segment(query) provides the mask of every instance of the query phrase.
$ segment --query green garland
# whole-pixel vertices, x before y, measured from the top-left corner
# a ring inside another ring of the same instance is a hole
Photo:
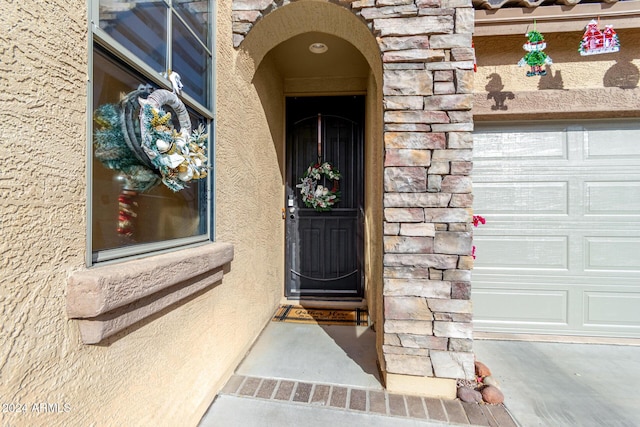
[[[96,124],[94,132],[94,155],[107,168],[118,171],[123,175],[125,182],[125,188],[138,192],[144,192],[156,186],[160,181],[160,177],[137,159],[125,141],[125,136],[123,132],[121,107],[113,104],[106,104],[97,108],[94,114],[94,119]]]

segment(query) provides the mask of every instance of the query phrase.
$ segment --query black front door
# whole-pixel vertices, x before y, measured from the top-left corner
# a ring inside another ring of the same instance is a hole
[[[364,97],[360,96],[287,98],[287,164],[286,217],[286,295],[294,297],[363,297],[362,229],[363,217],[363,149]],[[333,190],[337,184],[340,194],[340,200],[328,210],[322,211],[306,206],[301,195],[301,189],[297,187],[309,165],[321,164],[328,162],[342,175],[337,182],[324,176],[316,183]]]

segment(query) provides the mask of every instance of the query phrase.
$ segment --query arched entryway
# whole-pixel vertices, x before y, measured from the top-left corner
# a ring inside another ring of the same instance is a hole
[[[350,289],[338,284],[328,286],[328,293],[334,298],[346,289],[345,296],[361,296],[365,298],[374,322],[381,318],[382,272],[382,182],[383,170],[382,125],[382,63],[375,39],[364,23],[346,9],[327,2],[298,2],[277,9],[258,21],[240,45],[240,52],[250,55],[256,65],[256,72],[252,79],[261,99],[271,127],[274,144],[283,144],[278,149],[283,177],[296,175],[287,169],[294,155],[286,149],[287,129],[287,103],[322,104],[322,126],[332,123],[326,116],[353,118],[353,114],[346,114],[344,103],[347,98],[361,104],[362,120],[358,124],[363,137],[359,152],[349,152],[349,156],[360,158],[358,167],[345,172],[358,174],[353,189],[358,188],[360,204],[349,205],[360,222],[353,232],[360,243],[353,246],[362,269],[357,274],[362,276],[361,289]],[[289,201],[297,192],[294,179],[285,180],[285,205],[296,204],[295,220],[290,219],[290,206],[286,206],[287,234],[295,228],[288,225],[299,219],[301,200]],[[293,292],[293,296],[299,296],[301,290],[290,283],[292,264],[296,261],[287,256],[286,291]],[[333,162],[338,161],[338,153],[327,154],[328,140],[321,150],[328,156],[322,160]],[[314,53],[309,49],[314,44],[327,46],[326,52]],[[319,285],[314,287],[311,294],[318,296]],[[382,328],[378,328],[380,344],[382,348]],[[354,196],[344,194],[349,200]],[[309,161],[306,157],[299,162]]]
[[[473,29],[473,10],[470,3],[417,0],[397,4],[362,2],[335,3],[322,0],[295,1],[235,0],[233,8],[234,47],[253,62],[255,72],[250,76],[261,100],[278,151],[282,177],[287,177],[286,145],[287,97],[362,96],[364,100],[363,151],[362,258],[365,296],[376,327],[378,356],[389,390],[455,397],[455,378],[473,378],[472,332],[470,295],[471,243],[471,171],[473,54],[471,36]],[[326,53],[310,54],[310,45],[328,46]],[[329,53],[342,53],[341,59],[330,60]]]

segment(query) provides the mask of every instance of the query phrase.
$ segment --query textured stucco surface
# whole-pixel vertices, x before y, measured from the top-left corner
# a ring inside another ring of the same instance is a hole
[[[68,275],[84,268],[86,241],[86,145],[87,29],[85,0],[19,1],[0,2],[0,95],[5,121],[0,131],[0,229],[0,394],[3,403],[27,403],[27,414],[0,414],[1,425],[195,425],[212,399],[269,318],[282,294],[284,255],[284,221],[280,218],[284,198],[283,87],[269,63],[259,63],[274,44],[300,32],[321,29],[312,14],[297,20],[273,13],[277,20],[268,32],[260,33],[260,22],[245,41],[252,51],[232,48],[231,0],[217,1],[216,239],[234,244],[234,259],[222,282],[201,292],[107,340],[99,346],[82,346],[76,321],[67,319],[65,294]],[[555,62],[547,78],[527,78],[516,64],[523,54],[524,36],[475,39],[479,67],[475,89],[477,97],[486,97],[492,72],[501,76],[500,92],[513,92],[517,95],[507,112],[485,106],[487,115],[523,111],[541,101],[523,94],[565,92],[579,104],[585,100],[572,94],[585,89],[636,92],[632,79],[640,66],[635,50],[640,34],[637,30],[620,30],[621,54],[583,58],[576,54],[580,33],[564,35],[547,34],[547,52]],[[381,90],[380,72],[372,58],[380,53],[366,28],[343,33],[351,21],[336,6],[329,31],[341,35],[360,48],[375,72],[369,81],[369,92]],[[374,242],[366,252],[372,264],[379,255],[379,193],[369,188],[372,204],[367,207],[368,235]],[[68,413],[32,413],[33,403],[68,404]],[[292,3],[288,10],[323,7],[320,1]],[[577,108],[570,104],[546,104],[552,112]],[[372,113],[367,130],[378,132],[381,125]],[[367,158],[379,163],[382,154],[373,146]],[[380,272],[373,268],[367,278],[372,287]],[[367,172],[373,186],[376,169]]]
[[[214,396],[268,320],[282,293],[282,179],[277,155],[260,101],[251,82],[253,64],[233,51],[229,2],[217,2],[218,18],[217,205],[217,238],[234,245],[235,257],[222,281],[102,342],[99,346],[81,345],[77,321],[67,319],[65,294],[68,275],[84,268],[86,243],[87,51],[86,1],[74,0],[47,2],[27,0],[0,2],[0,96],[5,120],[0,133],[0,229],[2,250],[0,284],[0,394],[3,403],[27,404],[27,414],[0,413],[0,425],[20,426],[196,425]],[[69,409],[64,413],[32,412],[32,404],[59,404],[58,410]]]
[[[474,38],[478,68],[475,83],[474,118],[479,119],[495,119],[499,116],[527,119],[546,118],[584,118],[638,116],[640,108],[639,98],[640,63],[637,47],[640,42],[640,29],[618,29],[621,46],[621,52],[587,56],[581,56],[577,51],[583,32],[551,33],[544,34],[547,45],[545,52],[553,59],[553,64],[547,68],[548,75],[541,77],[529,77],[525,75],[529,67],[518,67],[517,62],[527,53],[521,46],[527,41],[524,35],[515,35]]]

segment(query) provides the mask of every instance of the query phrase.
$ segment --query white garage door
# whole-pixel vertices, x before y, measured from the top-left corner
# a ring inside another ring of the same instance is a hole
[[[560,123],[551,122],[490,125],[477,124],[474,140],[474,212],[485,217],[488,222],[474,230],[474,243],[477,248],[473,279],[474,327],[480,331],[622,337],[640,337],[640,121],[609,121]]]

